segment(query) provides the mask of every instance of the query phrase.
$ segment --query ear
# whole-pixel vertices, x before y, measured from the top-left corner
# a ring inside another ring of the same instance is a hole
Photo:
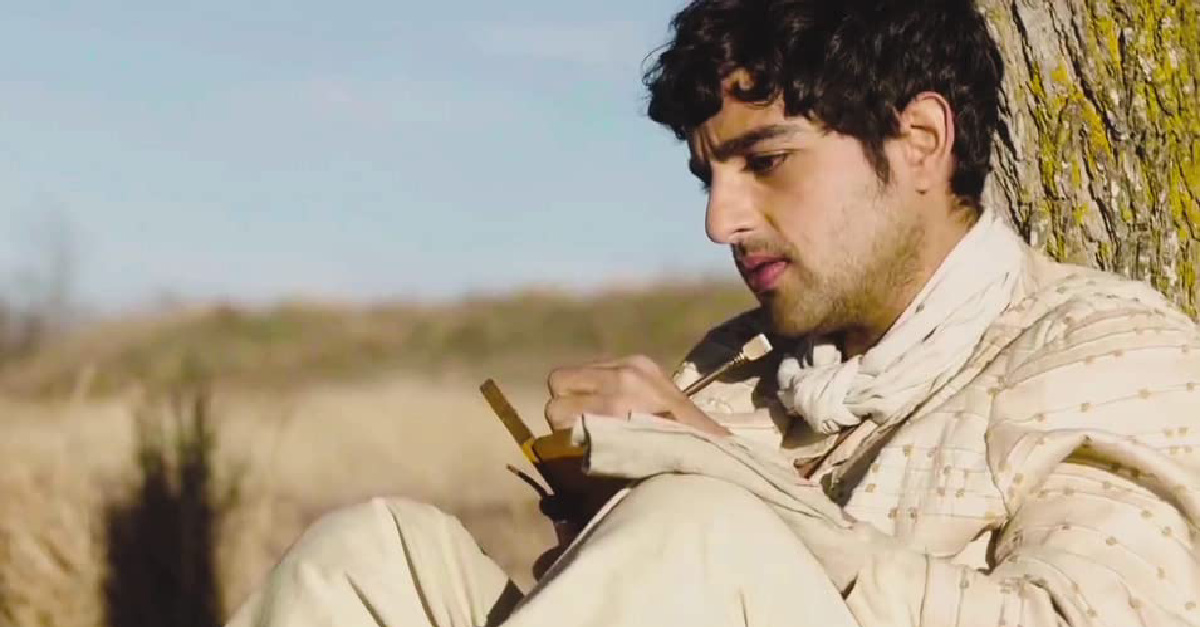
[[[952,109],[944,97],[934,92],[922,92],[912,99],[899,114],[901,144],[903,158],[911,173],[911,179],[917,191],[922,194],[934,191],[949,190],[949,182],[953,169],[953,158],[952,149],[955,139],[955,123]]]

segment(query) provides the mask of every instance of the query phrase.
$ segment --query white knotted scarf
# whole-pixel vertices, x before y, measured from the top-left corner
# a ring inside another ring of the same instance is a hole
[[[863,355],[844,361],[840,349],[823,338],[801,343],[796,355],[785,357],[778,372],[780,400],[789,411],[804,418],[817,433],[832,434],[870,419],[882,426],[905,417],[963,366],[987,328],[1009,304],[1020,273],[1024,244],[998,214],[989,209],[985,211],[881,340]]]

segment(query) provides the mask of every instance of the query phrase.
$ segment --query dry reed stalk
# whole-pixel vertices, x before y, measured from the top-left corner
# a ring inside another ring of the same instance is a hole
[[[6,467],[0,475],[0,625],[19,627],[99,627],[105,622],[101,590],[104,580],[104,550],[102,526],[98,516],[96,489],[83,475],[63,462],[37,473],[27,466]]]

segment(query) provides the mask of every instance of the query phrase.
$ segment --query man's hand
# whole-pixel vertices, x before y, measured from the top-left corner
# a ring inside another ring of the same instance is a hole
[[[623,419],[634,413],[648,413],[675,420],[706,432],[718,435],[729,435],[729,431],[709,417],[675,386],[652,359],[642,356],[634,356],[618,360],[556,369],[549,375],[548,384],[551,397],[545,408],[545,416],[553,430],[570,430],[583,414],[594,414]]]

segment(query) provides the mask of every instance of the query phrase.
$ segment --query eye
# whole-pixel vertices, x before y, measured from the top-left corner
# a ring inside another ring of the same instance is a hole
[[[787,153],[774,153],[772,154],[750,155],[745,156],[745,170],[758,175],[768,174],[786,159],[790,155]]]

